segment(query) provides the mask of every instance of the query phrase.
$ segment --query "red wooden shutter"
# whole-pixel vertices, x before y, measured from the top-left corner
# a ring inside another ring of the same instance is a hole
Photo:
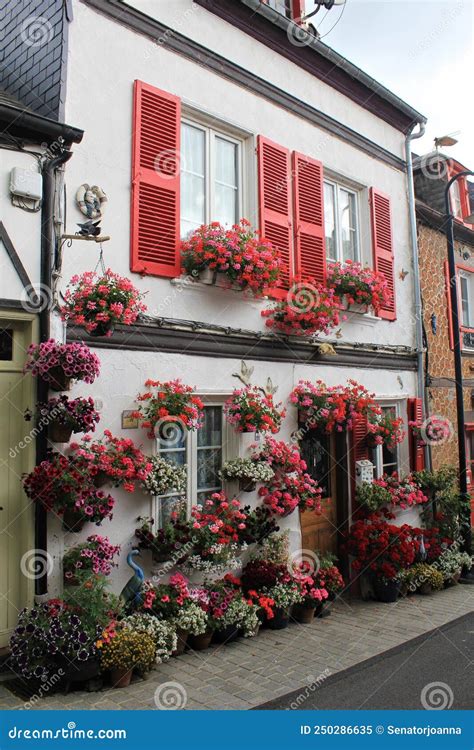
[[[180,274],[179,242],[180,238],[180,98],[139,81],[135,81],[134,94],[133,129],[131,232],[131,271],[158,276],[173,277]]]
[[[323,201],[323,167],[322,163],[298,152],[293,152],[292,157],[294,216],[295,271],[298,279],[313,278],[320,282],[324,282],[326,278],[326,260]]]
[[[351,437],[351,448],[349,456],[349,466],[352,501],[352,514],[358,507],[355,501],[356,481],[356,462],[360,460],[369,459],[369,449],[366,438],[368,430],[368,425],[367,417],[359,415],[353,416],[353,427]]]
[[[412,471],[422,471],[425,467],[424,446],[420,444],[420,440],[414,431],[413,427],[409,427],[409,441],[410,463],[410,467]],[[409,421],[416,422],[417,427],[421,427],[423,423],[423,404],[421,398],[408,398],[408,413]]]
[[[289,150],[259,135],[257,145],[259,185],[259,217],[260,231],[280,251],[285,267],[277,289],[271,289],[271,295],[278,297],[284,297],[294,276],[294,265],[292,239],[290,157]]]
[[[449,342],[450,349],[453,350],[454,348],[453,324],[452,317],[451,292],[451,281],[448,261],[446,260],[444,264],[445,276],[445,284],[447,304],[447,323]]]
[[[389,197],[370,187],[370,202],[372,225],[372,235],[374,262],[374,268],[385,276],[391,293],[391,300],[387,306],[379,310],[378,314],[381,318],[392,321],[396,319],[395,282],[394,275],[394,260],[392,234],[390,201]]]

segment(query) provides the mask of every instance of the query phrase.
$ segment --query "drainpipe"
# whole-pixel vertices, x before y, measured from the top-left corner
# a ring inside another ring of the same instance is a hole
[[[51,276],[53,255],[55,244],[54,220],[55,200],[55,170],[71,158],[72,152],[64,148],[60,154],[45,163],[42,171],[43,197],[41,216],[41,244],[40,281],[42,289],[51,289]],[[37,504],[35,508],[35,549],[47,552],[47,517],[46,512],[42,506]],[[50,308],[47,304],[39,313],[40,342],[48,341],[50,335]],[[46,433],[43,429],[37,437],[36,446],[36,464],[46,459],[48,446]],[[45,569],[42,574],[35,579],[35,595],[39,596],[47,594],[47,573]],[[37,401],[43,402],[48,400],[48,385],[39,378],[37,384]],[[38,570],[42,570],[45,565],[38,565]],[[52,293],[48,296],[52,300]]]
[[[424,417],[428,415],[428,408],[423,365],[423,329],[422,304],[419,264],[419,256],[415,199],[411,142],[423,136],[425,132],[425,122],[419,122],[419,130],[415,134],[412,129],[406,137],[405,146],[408,193],[410,232],[414,276],[415,300],[415,322],[417,369],[417,396],[422,399]],[[431,454],[428,445],[425,452],[426,467],[431,470]]]

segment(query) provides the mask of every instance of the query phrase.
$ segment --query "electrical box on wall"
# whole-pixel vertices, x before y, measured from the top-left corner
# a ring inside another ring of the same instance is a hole
[[[370,460],[364,459],[362,460],[356,461],[355,466],[356,482],[356,486],[359,486],[365,483],[371,483],[373,479],[374,466]]]
[[[39,172],[18,167],[14,167],[11,171],[10,176],[10,191],[13,196],[17,196],[27,198],[31,200],[38,201],[42,200],[42,176]]]

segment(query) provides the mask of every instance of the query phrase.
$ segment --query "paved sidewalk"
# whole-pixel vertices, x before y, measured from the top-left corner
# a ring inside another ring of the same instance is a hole
[[[474,587],[459,585],[430,596],[415,595],[391,604],[358,601],[336,602],[331,616],[322,620],[316,619],[309,625],[292,624],[284,631],[263,630],[256,638],[239,640],[224,646],[214,646],[203,652],[188,653],[159,666],[147,679],[137,681],[125,689],[105,689],[98,693],[73,692],[68,695],[56,695],[40,700],[30,707],[43,710],[60,709],[113,709],[144,710],[177,705],[186,709],[248,709],[300,688],[305,696],[308,686],[323,683],[326,677],[429,631],[472,611],[474,607]],[[0,709],[21,709],[26,705],[13,695],[0,682]]]

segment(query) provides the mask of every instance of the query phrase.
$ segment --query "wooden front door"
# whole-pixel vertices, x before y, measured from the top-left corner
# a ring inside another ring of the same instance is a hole
[[[24,422],[24,412],[27,407],[33,409],[35,404],[32,377],[22,375],[27,346],[31,343],[32,321],[31,316],[10,314],[8,318],[0,313],[0,531],[0,649],[8,644],[10,634],[16,623],[19,610],[32,603],[34,586],[34,565],[33,508],[23,492],[21,481],[22,473],[30,471],[34,464],[35,436],[30,434],[34,427],[34,422]]]
[[[337,525],[337,500],[335,446],[335,436],[322,434],[314,430],[310,430],[304,436],[300,444],[301,455],[307,464],[308,472],[319,484],[323,491],[321,501],[322,511],[319,515],[313,511],[305,511],[300,514],[302,538],[302,548],[323,554],[328,553],[336,554],[338,538]]]

